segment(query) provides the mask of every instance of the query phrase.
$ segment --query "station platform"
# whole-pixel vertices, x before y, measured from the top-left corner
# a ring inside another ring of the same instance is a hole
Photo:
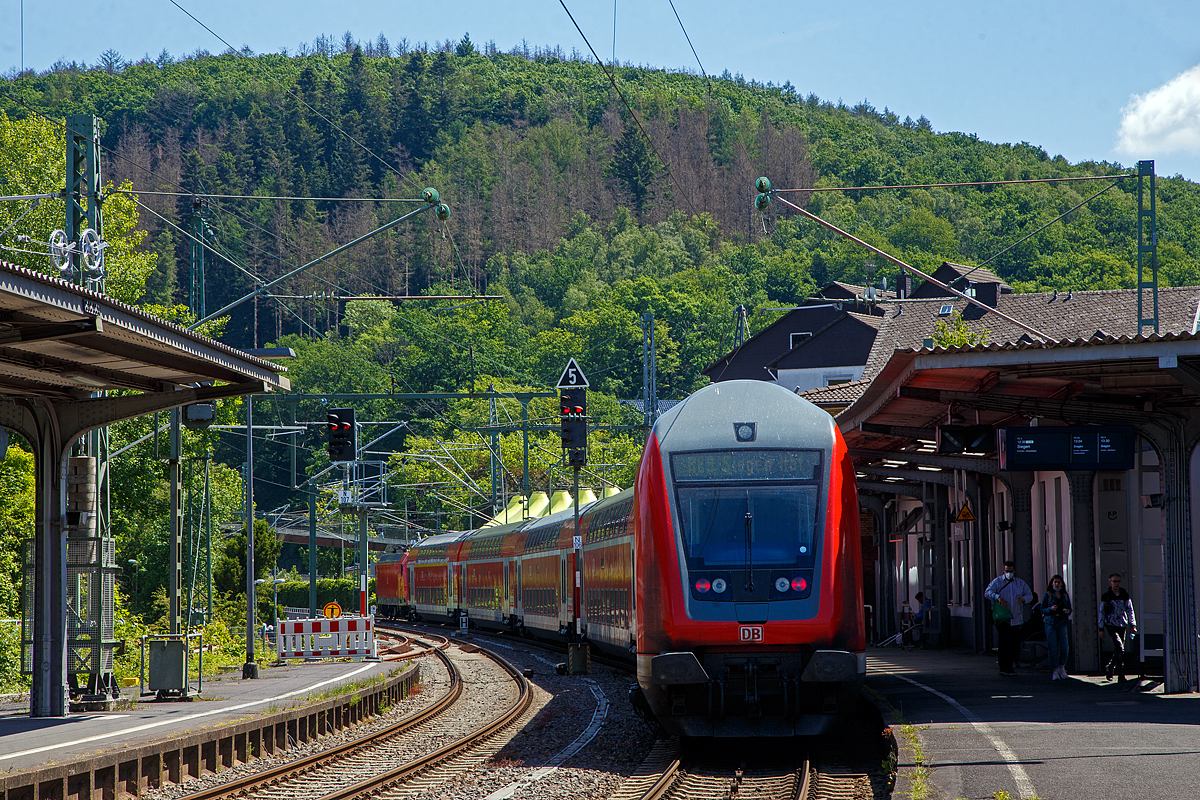
[[[151,695],[138,698],[138,686],[125,689],[117,710],[103,713],[78,713],[65,717],[34,718],[29,715],[29,697],[6,697],[0,708],[0,774],[84,760],[115,751],[127,751],[187,733],[196,734],[208,729],[311,703],[341,686],[392,674],[407,667],[407,662],[368,662],[322,661],[261,668],[257,679],[243,680],[240,672],[204,678],[202,693],[189,700],[158,701]]]
[[[1195,789],[1200,743],[1200,694],[1162,694],[1161,679],[1130,679],[1125,685],[1099,676],[1072,676],[1067,680],[1052,681],[1048,671],[1019,668],[1016,677],[999,676],[996,656],[951,650],[906,650],[868,647],[866,688],[893,724],[901,750],[901,776],[895,795],[907,797],[918,760],[929,769],[930,800],[1003,797],[1063,800],[1104,800],[1108,798],[1191,796]]]

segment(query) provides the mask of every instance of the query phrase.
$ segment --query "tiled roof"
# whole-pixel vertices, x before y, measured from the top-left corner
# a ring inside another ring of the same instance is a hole
[[[972,267],[968,265],[962,265],[949,262],[945,262],[942,268],[948,268],[961,276],[965,275],[968,281],[975,283],[998,283],[1004,286],[1009,286],[1003,279],[990,270],[983,267]]]
[[[863,314],[854,312],[847,312],[849,316],[878,330],[883,323],[883,317],[880,315]]]
[[[849,404],[858,398],[869,383],[870,379],[861,379],[856,381],[817,388],[798,393],[799,396],[819,406],[843,406]]]
[[[970,331],[987,333],[986,344],[967,349],[1009,349],[1019,346],[1041,347],[1077,343],[1084,341],[1138,336],[1137,315],[1137,290],[1099,290],[1089,291],[1000,295],[997,309],[1045,334],[1047,342],[1038,342],[1025,330],[993,313],[984,311],[959,298],[938,298],[888,303],[860,383],[876,377],[897,350],[922,350],[925,338],[932,338],[936,326],[941,308],[947,304],[960,314]],[[1159,289],[1160,331],[1164,334],[1193,333],[1200,307],[1200,286]]]
[[[1004,280],[986,268],[961,265],[944,261],[939,268],[931,274],[934,278],[961,291],[966,289],[968,284],[984,284],[993,283],[998,284],[1002,293],[1012,293],[1012,288]],[[948,292],[932,282],[926,281],[919,285],[913,293],[912,297],[920,299],[931,299],[937,297],[952,296]]]
[[[861,298],[865,292],[865,287],[840,281],[833,281],[817,290],[811,297],[815,298],[844,299],[845,295],[854,298]],[[884,291],[876,289],[880,300],[893,299],[897,296],[893,290]],[[835,291],[840,288],[845,294]]]
[[[836,339],[832,344],[829,340],[822,341],[823,337],[848,322],[852,323],[861,323],[877,331],[884,320],[881,316],[857,313],[848,311],[813,333],[790,350],[781,354],[766,364],[768,370],[776,369],[783,360],[802,350],[808,353],[810,348],[826,348],[838,346]],[[851,354],[847,359],[853,358]]]

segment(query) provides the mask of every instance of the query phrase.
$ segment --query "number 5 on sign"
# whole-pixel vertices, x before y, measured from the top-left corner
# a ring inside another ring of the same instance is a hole
[[[556,388],[565,389],[586,387],[590,386],[586,377],[574,358],[570,358],[559,379]]]

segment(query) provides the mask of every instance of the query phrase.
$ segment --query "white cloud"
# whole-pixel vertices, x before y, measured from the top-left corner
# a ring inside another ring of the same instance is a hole
[[[1164,153],[1181,152],[1200,154],[1200,64],[1177,76],[1165,84],[1142,95],[1134,95],[1128,105],[1123,109],[1117,151],[1145,158]]]

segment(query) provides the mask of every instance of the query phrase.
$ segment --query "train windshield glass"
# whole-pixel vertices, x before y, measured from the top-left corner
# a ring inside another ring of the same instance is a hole
[[[733,451],[673,454],[672,463],[685,548],[689,569],[790,567],[811,568],[815,564],[814,540],[822,480],[821,451],[771,450],[741,450]]]

